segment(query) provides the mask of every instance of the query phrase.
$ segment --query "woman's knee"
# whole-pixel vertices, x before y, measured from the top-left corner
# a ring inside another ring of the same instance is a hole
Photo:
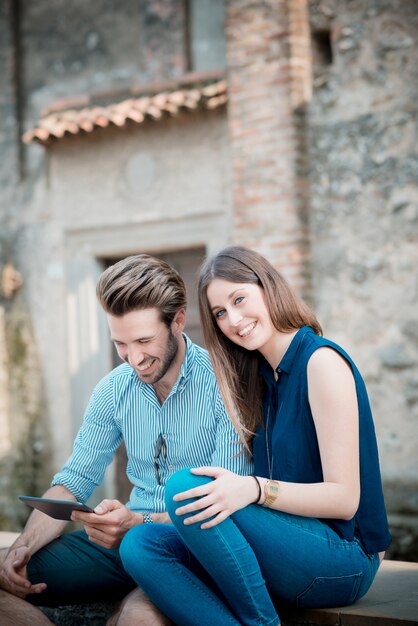
[[[191,473],[190,468],[186,468],[178,471],[170,477],[166,485],[165,492],[165,499],[166,509],[170,516],[174,513],[176,508],[185,503],[173,501],[173,497],[177,494],[184,492],[207,483],[214,479],[204,476],[198,476]]]

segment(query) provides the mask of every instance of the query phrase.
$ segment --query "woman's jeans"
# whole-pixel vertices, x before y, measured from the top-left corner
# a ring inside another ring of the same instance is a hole
[[[210,478],[192,475],[189,470],[181,470],[169,480],[166,489],[166,505],[174,526],[158,524],[136,526],[127,533],[120,547],[120,553],[125,569],[157,606],[179,626],[275,625],[280,623],[276,611],[284,603],[304,608],[342,606],[352,604],[367,592],[379,567],[379,556],[365,554],[357,540],[349,541],[340,538],[329,526],[317,519],[306,518],[271,510],[258,505],[249,505],[213,528],[202,530],[199,523],[187,526],[183,524],[184,516],[176,516],[175,509],[188,502],[172,502],[175,494],[208,482]]]

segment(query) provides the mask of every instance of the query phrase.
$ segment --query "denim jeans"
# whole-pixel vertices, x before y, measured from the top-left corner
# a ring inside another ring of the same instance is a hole
[[[118,549],[107,549],[91,542],[84,530],[80,530],[64,534],[43,547],[31,557],[27,567],[28,578],[33,584],[41,582],[47,583],[47,589],[41,593],[27,595],[25,599],[33,604],[51,607],[62,605],[78,604],[107,601],[111,602],[121,600],[131,591],[136,588],[135,581],[127,575],[121,562]]]
[[[367,555],[357,540],[349,541],[342,539],[325,523],[317,519],[301,517],[276,511],[257,505],[249,505],[213,528],[202,530],[199,524],[183,525],[184,516],[175,515],[175,509],[187,502],[177,503],[172,499],[175,494],[205,483],[211,478],[192,475],[189,470],[182,470],[169,479],[166,489],[166,506],[175,528],[164,525],[141,525],[129,531],[121,544],[120,553],[125,569],[161,610],[177,624],[183,626],[205,626],[241,624],[247,626],[280,624],[276,610],[284,603],[304,608],[341,606],[352,604],[367,592],[379,567],[379,555]]]

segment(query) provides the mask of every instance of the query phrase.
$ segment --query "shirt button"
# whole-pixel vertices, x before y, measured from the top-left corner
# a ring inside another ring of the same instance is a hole
[[[173,465],[169,465],[168,467],[170,471],[171,470],[173,469]]]

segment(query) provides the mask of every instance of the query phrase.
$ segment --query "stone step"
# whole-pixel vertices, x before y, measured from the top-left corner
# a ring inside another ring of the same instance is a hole
[[[328,609],[302,610],[291,609],[283,615],[283,621],[292,626],[303,624],[327,626],[418,626],[418,563],[384,560],[380,567],[370,591],[357,604],[347,607]]]

